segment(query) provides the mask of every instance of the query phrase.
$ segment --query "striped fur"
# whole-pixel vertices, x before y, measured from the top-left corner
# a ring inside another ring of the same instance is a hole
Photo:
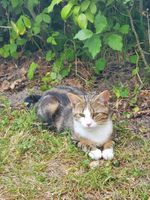
[[[71,130],[73,142],[93,159],[99,159],[102,157],[105,159],[113,159],[113,151],[111,139],[112,133],[112,123],[109,112],[108,106],[109,96],[109,92],[105,91],[97,95],[95,94],[87,94],[77,88],[69,86],[59,86],[44,93],[38,102],[36,106],[37,112],[38,117],[44,122],[50,126],[55,128],[58,132],[66,128]]]

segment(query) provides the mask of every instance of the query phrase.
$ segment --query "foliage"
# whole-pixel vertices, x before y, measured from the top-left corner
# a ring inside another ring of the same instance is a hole
[[[119,97],[123,98],[127,98],[129,96],[129,92],[128,87],[121,85],[117,86],[115,86],[113,87],[113,91],[117,98],[121,98]]]
[[[38,67],[38,63],[37,65],[35,62],[32,62],[29,68],[27,76],[29,80],[32,80],[34,76],[35,71]]]
[[[6,58],[10,57],[15,58],[20,58],[24,52],[27,55],[38,50],[42,50],[43,54],[47,61],[51,61],[54,62],[51,78],[53,80],[59,74],[62,78],[68,75],[70,68],[70,64],[68,64],[68,69],[65,68],[63,54],[65,54],[66,48],[65,44],[69,41],[74,44],[74,57],[80,57],[84,60],[84,55],[88,55],[89,59],[95,60],[95,66],[97,74],[103,70],[106,64],[107,59],[103,52],[109,51],[120,52],[124,51],[125,53],[130,50],[134,51],[135,45],[136,43],[133,34],[132,35],[128,13],[132,7],[132,16],[136,18],[136,28],[140,38],[142,40],[147,38],[146,32],[147,24],[146,18],[144,18],[140,12],[141,4],[136,4],[134,0],[123,0],[125,1],[117,0],[96,0],[92,1],[88,0],[70,0],[66,1],[58,0],[47,1],[41,0],[29,0],[25,1],[21,0],[13,0],[9,1],[5,0],[1,0],[0,13],[1,20],[0,21],[0,27],[2,30],[0,34],[0,56]],[[135,57],[131,57],[130,59],[126,58],[129,62],[134,63]],[[142,5],[144,9],[148,7],[148,5],[145,1]],[[145,44],[143,44],[144,49],[148,50],[149,47]],[[72,45],[68,46],[71,50]],[[84,50],[85,54],[80,53]]]

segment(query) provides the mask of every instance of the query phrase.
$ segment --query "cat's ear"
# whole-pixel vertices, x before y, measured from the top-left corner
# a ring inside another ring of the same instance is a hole
[[[94,101],[99,101],[105,104],[107,104],[108,103],[110,98],[110,94],[108,90],[106,90],[100,93],[100,94],[95,97]]]
[[[67,94],[67,95],[70,101],[73,106],[77,104],[78,103],[83,102],[83,98],[80,96],[70,93]]]

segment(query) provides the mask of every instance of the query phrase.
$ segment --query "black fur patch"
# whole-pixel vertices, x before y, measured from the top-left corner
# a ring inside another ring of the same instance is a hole
[[[24,101],[27,105],[28,109],[29,108],[40,100],[41,96],[39,95],[31,95],[27,97],[26,97]]]

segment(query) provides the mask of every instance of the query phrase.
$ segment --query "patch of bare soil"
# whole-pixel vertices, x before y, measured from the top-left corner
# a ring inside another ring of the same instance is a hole
[[[34,80],[29,81],[27,77],[27,73],[30,65],[32,63],[33,59],[28,60],[27,58],[23,58],[17,62],[13,61],[9,61],[2,59],[0,61],[0,94],[6,96],[10,100],[12,107],[16,107],[24,102],[25,97],[27,97],[30,93],[34,93],[38,94],[41,93],[40,88],[41,77],[47,73],[49,70],[50,72],[50,67],[46,62],[42,60],[40,56],[39,56],[35,58],[35,59],[39,65],[39,66],[43,66],[35,72],[35,76]]]
[[[125,119],[129,121],[129,127],[133,132],[137,134],[142,134],[145,138],[150,138],[150,86],[140,91],[137,98],[135,105],[137,107],[135,112],[133,105],[132,107],[131,102],[133,96],[133,92],[134,87],[140,85],[138,77],[132,77],[132,73],[133,67],[129,64],[121,65],[110,63],[100,75],[98,75],[96,79],[90,75],[94,73],[91,67],[89,67],[87,63],[84,63],[78,60],[75,64],[70,75],[64,79],[58,84],[75,86],[81,89],[88,91],[92,91],[94,90],[98,92],[107,89],[112,90],[113,86],[115,86],[121,83],[126,86],[130,89],[130,93],[129,98],[118,100],[111,91],[112,98],[111,99],[111,109],[115,114],[118,120],[126,118],[122,113],[129,113],[128,118]],[[27,73],[29,66],[34,59],[27,60],[29,59],[23,58],[18,62],[11,61],[1,60],[0,69],[0,93],[6,96],[10,99],[12,107],[17,107],[24,102],[25,97],[31,93],[35,93],[37,94],[41,93],[40,88],[41,83],[41,79],[46,73],[51,71],[51,67],[50,64],[42,60],[42,59],[39,55],[35,55],[34,62],[38,63],[40,67],[36,71],[34,79],[30,82],[27,78]],[[55,86],[52,83],[51,86]]]

